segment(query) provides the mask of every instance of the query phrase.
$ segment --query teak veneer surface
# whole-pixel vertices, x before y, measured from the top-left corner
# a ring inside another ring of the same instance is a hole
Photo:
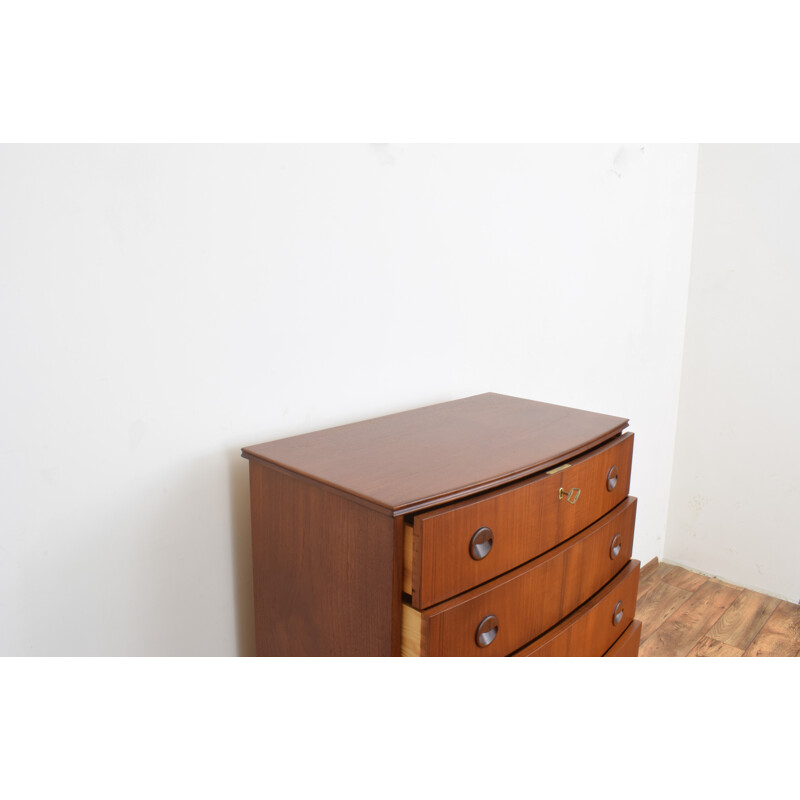
[[[395,516],[431,507],[528,476],[587,451],[620,433],[629,424],[627,419],[492,393],[488,393],[244,448],[243,455],[312,479],[378,510]]]
[[[515,654],[521,657],[602,657],[633,621],[636,602],[640,562],[632,559],[621,572],[596,594],[549,632]],[[617,622],[614,618],[620,603],[623,617]],[[638,651],[638,638],[635,646]]]
[[[640,644],[642,625],[639,620],[634,620],[611,648],[605,653],[605,657],[637,657]]]
[[[501,656],[514,652],[553,626],[583,603],[608,582],[628,564],[632,548],[637,498],[629,497],[593,525],[542,556],[497,579],[421,612],[404,611],[404,621],[414,619],[414,633],[419,636],[418,654],[428,656]],[[487,647],[477,646],[475,635],[478,624],[489,615],[496,615],[499,625],[496,639]],[[620,550],[612,554],[611,545],[616,536],[620,537]],[[635,606],[634,601],[627,606],[632,618]]]
[[[415,608],[425,608],[491,579],[549,550],[599,519],[628,496],[633,445],[633,433],[626,433],[557,469],[494,491],[438,509],[414,516],[411,578],[412,604]],[[478,561],[470,557],[468,546],[471,535],[485,525],[494,532],[494,544],[488,556]],[[576,504],[559,498],[560,487],[581,489]],[[618,469],[618,479],[613,489],[607,488],[607,475],[612,466]]]
[[[250,467],[253,536],[254,594],[257,654],[267,656],[388,656],[401,654],[402,522],[346,500],[310,482],[298,479],[255,461]]]

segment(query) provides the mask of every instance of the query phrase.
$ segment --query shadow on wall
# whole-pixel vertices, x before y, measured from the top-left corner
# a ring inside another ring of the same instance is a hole
[[[255,642],[250,508],[249,497],[249,463],[241,457],[240,450],[229,455],[229,470],[231,509],[232,560],[235,598],[237,651],[239,656],[256,656]]]

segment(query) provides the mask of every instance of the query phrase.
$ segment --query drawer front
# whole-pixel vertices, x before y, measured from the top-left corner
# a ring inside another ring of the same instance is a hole
[[[445,656],[504,656],[517,650],[553,626],[583,603],[623,569],[630,559],[634,531],[636,498],[629,498],[585,531],[533,561],[479,588],[420,613],[425,642],[423,654]]]
[[[631,561],[617,576],[555,628],[514,655],[521,656],[550,657],[602,657],[626,629],[634,617],[637,596],[640,561]]]
[[[565,465],[510,487],[416,516],[406,558],[412,560],[410,575],[412,605],[419,609],[426,608],[496,577],[540,555],[592,524],[626,498],[629,492],[633,434],[627,433]]]
[[[638,657],[638,652],[640,643],[642,624],[640,620],[633,620],[626,630],[609,650],[605,654],[606,657]]]

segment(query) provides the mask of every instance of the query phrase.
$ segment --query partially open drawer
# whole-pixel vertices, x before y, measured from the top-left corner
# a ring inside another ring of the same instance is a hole
[[[504,656],[516,651],[555,625],[599,590],[629,563],[632,547],[636,507],[636,498],[628,498],[592,526],[536,559],[486,584],[431,608],[420,611],[404,603],[401,654],[431,656]]]
[[[594,523],[625,499],[629,491],[633,442],[633,433],[626,433],[567,463],[519,483],[435,510],[418,514],[405,529],[404,565],[404,591],[411,596],[411,605],[418,609],[427,608],[526,563]]]

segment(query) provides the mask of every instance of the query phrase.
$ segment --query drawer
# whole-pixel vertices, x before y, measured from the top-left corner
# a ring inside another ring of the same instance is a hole
[[[426,608],[492,579],[540,555],[592,524],[626,498],[629,490],[633,441],[633,433],[628,433],[614,438],[604,445],[543,474],[495,491],[436,510],[416,515],[405,531],[404,564],[404,591],[411,596],[411,605],[418,609]]]
[[[626,630],[609,650],[605,654],[606,657],[638,657],[638,652],[640,643],[642,624],[640,620],[633,620]]]
[[[514,655],[521,656],[554,657],[602,657],[626,629],[633,619],[636,606],[640,561],[630,561],[619,574],[596,594],[553,629]]]
[[[591,527],[536,559],[480,587],[429,609],[418,610],[404,603],[402,613],[402,654],[407,655],[446,656],[503,656],[514,652],[555,625],[599,590],[627,565],[631,556],[637,499],[628,498]]]

